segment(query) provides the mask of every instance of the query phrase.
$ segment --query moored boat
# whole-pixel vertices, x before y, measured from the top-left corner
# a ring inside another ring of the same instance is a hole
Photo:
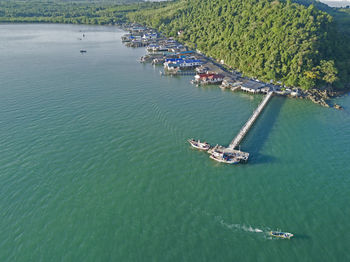
[[[204,150],[206,151],[210,149],[210,145],[208,143],[204,142],[200,142],[200,140],[197,141],[193,139],[189,139],[188,141],[192,147],[193,147],[200,150]]]
[[[207,152],[217,158],[213,160],[215,160],[221,162],[228,163],[220,159],[224,156],[226,158],[233,158],[240,162],[238,163],[243,163],[247,162],[250,154],[242,151],[224,147],[217,145],[208,150]]]
[[[292,233],[285,232],[271,231],[269,233],[270,236],[286,239],[289,239],[294,236]]]
[[[229,164],[237,164],[241,161],[240,160],[236,158],[225,154],[214,153],[210,155],[210,158],[218,162]]]

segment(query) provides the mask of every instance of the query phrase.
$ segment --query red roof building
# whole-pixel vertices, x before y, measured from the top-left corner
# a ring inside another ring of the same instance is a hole
[[[224,77],[225,76],[221,74],[211,73],[204,73],[202,74],[197,74],[195,77],[195,81],[202,83],[214,84],[215,83],[221,83],[223,81]]]

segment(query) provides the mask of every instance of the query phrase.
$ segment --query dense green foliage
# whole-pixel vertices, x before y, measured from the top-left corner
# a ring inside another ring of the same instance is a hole
[[[135,3],[139,0],[83,0],[67,1],[63,0],[47,1],[40,0],[24,1],[0,1],[0,22],[36,22],[90,24],[121,24],[129,20],[145,24],[158,29],[169,36],[177,36],[178,30],[183,30],[179,40],[219,60],[224,60],[225,64],[240,71],[246,75],[257,77],[266,81],[280,81],[289,86],[299,86],[305,89],[321,85],[332,84],[339,87],[350,81],[350,10],[331,8],[315,0],[183,0],[164,3]]]
[[[91,24],[116,24],[126,22],[126,13],[132,11],[137,11],[150,5],[137,3],[128,5],[122,5],[117,3],[136,2],[131,0],[121,0],[116,3],[116,1],[112,2],[108,1],[97,2],[79,1],[72,2],[58,1],[0,1],[0,22],[35,22],[58,23]]]
[[[337,23],[338,27],[341,32],[346,34],[346,35],[350,36],[350,8],[338,8],[333,10],[332,15],[334,16],[335,20]]]
[[[177,36],[178,30],[184,30],[179,39],[189,45],[217,59],[223,59],[227,65],[237,69],[249,76],[254,76],[266,81],[273,80],[280,81],[289,86],[298,86],[306,89],[325,84],[334,84],[339,86],[343,83],[349,81],[350,59],[349,41],[339,37],[332,17],[328,14],[317,9],[312,5],[302,5],[291,1],[265,0],[182,0],[156,10],[143,10],[127,15],[131,20],[151,26],[160,30],[170,36]]]

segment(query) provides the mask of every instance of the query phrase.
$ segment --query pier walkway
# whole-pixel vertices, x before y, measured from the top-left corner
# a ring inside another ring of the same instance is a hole
[[[241,129],[235,138],[233,139],[228,148],[233,149],[234,149],[237,147],[248,132],[254,123],[255,121],[259,116],[262,111],[269,101],[273,94],[273,91],[269,91],[262,101],[259,105],[245,124]]]

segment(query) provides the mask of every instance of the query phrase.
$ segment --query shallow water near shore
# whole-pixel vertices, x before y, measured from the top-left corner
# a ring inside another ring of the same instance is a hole
[[[160,67],[140,64],[136,60],[145,53],[144,49],[133,49],[123,46],[120,39],[123,32],[115,27],[105,27],[62,25],[13,25],[1,24],[0,29],[0,205],[0,261],[349,261],[350,218],[350,96],[344,96],[335,100],[346,109],[342,111],[323,108],[308,101],[274,97],[241,145],[241,149],[252,154],[250,161],[246,165],[228,166],[211,161],[206,153],[192,150],[186,142],[189,137],[199,138],[213,144],[228,145],[261,100],[263,96],[223,91],[215,87],[196,87],[190,84],[191,77],[162,77],[159,73]],[[277,229],[295,234],[292,240],[271,239],[266,232]],[[87,54],[80,54],[79,49],[87,49]]]

